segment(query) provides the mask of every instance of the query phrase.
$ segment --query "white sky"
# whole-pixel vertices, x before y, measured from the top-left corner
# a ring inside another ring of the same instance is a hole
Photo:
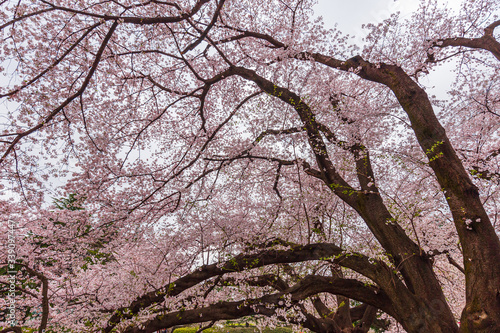
[[[420,2],[419,0],[352,0],[348,1],[342,0],[318,0],[318,4],[314,7],[317,15],[323,16],[326,26],[331,27],[337,22],[338,28],[345,33],[354,34],[361,31],[361,25],[367,23],[378,23],[387,18],[393,13],[397,11],[401,11],[401,16],[404,17],[417,9]],[[439,2],[447,5],[448,8],[459,9],[462,0],[440,0]]]

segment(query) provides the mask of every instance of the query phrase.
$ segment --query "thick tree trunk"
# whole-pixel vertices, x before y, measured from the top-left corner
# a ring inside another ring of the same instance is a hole
[[[500,241],[481,202],[477,188],[473,183],[454,150],[444,130],[435,114],[426,92],[398,66],[382,64],[377,66],[365,61],[359,56],[343,61],[318,54],[304,54],[305,57],[312,57],[317,61],[333,68],[346,71],[357,68],[357,75],[365,79],[383,84],[391,89],[408,116],[420,146],[429,159],[429,165],[433,170],[448,202],[463,250],[464,263],[466,279],[466,305],[461,318],[461,332],[500,332]]]
[[[256,83],[263,90],[273,95],[294,107],[302,121],[308,136],[311,148],[316,156],[318,166],[327,185],[343,200],[357,211],[390,257],[396,268],[402,272],[406,285],[397,287],[390,282],[380,279],[377,283],[384,288],[394,303],[399,315],[398,319],[409,332],[456,332],[458,328],[451,311],[446,301],[440,285],[432,269],[430,261],[423,255],[423,251],[411,240],[397,223],[392,223],[393,219],[390,213],[385,206],[376,188],[370,190],[371,194],[355,191],[336,171],[329,157],[314,115],[307,104],[296,94],[285,88],[277,86],[270,81],[260,76],[254,71],[239,67],[234,67],[230,71]],[[362,164],[370,165],[368,157]],[[358,195],[345,194],[346,190]],[[360,178],[360,184],[365,183]]]
[[[396,79],[390,86],[411,120],[412,126],[423,150],[428,155],[429,163],[442,187],[452,214],[462,247],[466,279],[466,307],[462,313],[462,332],[500,332],[500,241],[480,200],[478,189],[472,182],[435,115],[426,93],[398,67],[391,71],[396,75]]]

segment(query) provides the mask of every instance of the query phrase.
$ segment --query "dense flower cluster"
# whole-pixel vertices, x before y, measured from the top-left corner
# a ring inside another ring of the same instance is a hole
[[[0,68],[7,77],[0,89],[1,114],[0,153],[0,294],[15,295],[15,322],[9,320],[10,310],[0,307],[0,330],[30,328],[48,332],[153,332],[174,326],[201,323],[208,327],[216,322],[252,316],[261,325],[292,325],[318,332],[365,332],[399,327],[409,332],[494,332],[500,330],[500,222],[500,125],[498,16],[500,4],[494,0],[465,0],[460,11],[454,14],[434,0],[422,1],[417,12],[403,19],[396,14],[378,24],[367,24],[365,45],[354,45],[351,38],[336,29],[328,30],[313,14],[314,0],[112,0],[0,0]],[[428,95],[427,76],[444,64],[452,69],[447,100]]]

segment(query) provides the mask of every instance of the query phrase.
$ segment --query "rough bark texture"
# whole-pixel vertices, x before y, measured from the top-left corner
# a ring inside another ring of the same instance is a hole
[[[288,103],[294,107],[302,120],[310,141],[311,146],[316,155],[317,162],[325,181],[334,192],[359,213],[382,246],[386,249],[395,265],[401,272],[407,286],[408,297],[403,297],[401,290],[387,286],[390,290],[385,289],[393,298],[396,307],[401,308],[402,324],[408,330],[413,331],[426,330],[436,332],[453,332],[458,330],[454,318],[442,292],[441,287],[432,269],[432,264],[419,248],[406,234],[389,213],[376,189],[373,184],[370,192],[356,191],[340,177],[330,161],[323,140],[319,134],[319,130],[312,112],[299,96],[282,87],[278,87],[249,69],[235,68],[234,73],[254,82],[262,89]],[[373,174],[370,169],[368,156],[363,161],[365,170],[360,174]],[[366,184],[365,180],[361,179],[360,184]],[[361,61],[360,57],[352,61]],[[437,307],[441,311],[435,311]]]
[[[500,241],[480,200],[479,193],[455,152],[443,128],[437,119],[426,92],[400,68],[396,66],[383,64],[378,68],[358,57],[342,62],[314,53],[313,58],[330,67],[343,69],[358,68],[360,77],[386,85],[392,90],[408,116],[420,146],[429,158],[429,165],[433,170],[448,202],[463,249],[466,280],[466,291],[467,305],[462,314],[462,332],[489,332],[500,331]],[[427,289],[423,278],[424,287]]]

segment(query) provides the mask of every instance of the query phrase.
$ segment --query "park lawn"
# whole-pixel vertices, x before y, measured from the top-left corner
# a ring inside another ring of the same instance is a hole
[[[209,333],[256,333],[260,331],[254,326],[247,327],[245,326],[228,325],[221,328],[208,328],[202,332]],[[292,333],[292,329],[288,327],[278,327],[273,329],[267,328],[262,331],[262,333]],[[196,333],[199,327],[183,327],[181,328],[177,328],[171,333]]]

